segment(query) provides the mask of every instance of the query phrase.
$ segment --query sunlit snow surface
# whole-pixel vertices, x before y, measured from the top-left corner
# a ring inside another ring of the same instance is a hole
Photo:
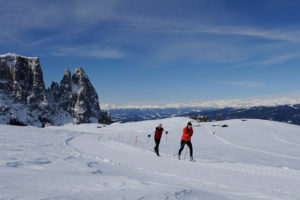
[[[227,200],[262,199],[271,200],[284,199],[295,200],[300,198],[300,126],[261,120],[250,120],[246,121],[236,120],[206,123],[194,123],[194,134],[192,138],[195,162],[189,162],[189,151],[184,149],[182,155],[182,161],[173,156],[178,151],[183,128],[190,119],[184,118],[172,118],[153,121],[147,121],[106,126],[97,124],[69,125],[61,127],[49,127],[44,129],[33,127],[19,127],[0,125],[0,199],[107,199],[162,199],[166,200],[180,199]],[[153,131],[160,122],[169,133],[167,139],[164,133],[160,147],[161,157],[157,157],[154,153]],[[230,127],[224,128],[217,125],[226,124]],[[148,134],[152,135],[148,143]]]

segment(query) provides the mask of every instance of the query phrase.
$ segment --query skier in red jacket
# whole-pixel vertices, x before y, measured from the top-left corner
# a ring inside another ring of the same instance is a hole
[[[191,141],[191,137],[193,134],[193,130],[191,121],[190,123],[189,121],[187,125],[183,130],[183,134],[181,140],[181,146],[178,153],[178,158],[180,161],[180,156],[183,149],[185,145],[186,144],[187,144],[190,150],[190,160],[193,161],[193,149]]]
[[[158,157],[159,155],[160,157],[159,150],[159,146],[162,134],[164,129],[162,128],[162,124],[159,124],[158,127],[156,127],[154,138],[156,145],[154,148],[154,150]]]

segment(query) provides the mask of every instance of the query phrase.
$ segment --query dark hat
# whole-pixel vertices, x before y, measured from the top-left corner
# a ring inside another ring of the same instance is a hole
[[[193,123],[189,122],[186,124],[192,126],[192,124]]]

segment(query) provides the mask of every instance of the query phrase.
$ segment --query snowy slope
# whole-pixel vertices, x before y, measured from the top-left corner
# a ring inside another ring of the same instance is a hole
[[[300,199],[300,142],[300,127],[293,125],[269,121],[257,120],[249,120],[245,122],[238,120],[222,121],[215,125],[226,124],[230,127],[211,126],[215,123],[194,123],[194,135],[192,139],[196,162],[188,161],[188,150],[186,154],[186,160],[178,160],[172,156],[178,150],[183,127],[187,124],[188,118],[171,118],[169,119],[110,125],[97,128],[97,124],[68,125],[61,127],[50,127],[43,129],[32,127],[14,127],[0,124],[0,199],[168,199],[203,199],[207,200],[252,199]],[[167,140],[164,133],[160,147],[161,157],[157,157],[153,152],[153,131],[160,122],[169,133]],[[151,138],[148,143],[148,134],[152,134]]]

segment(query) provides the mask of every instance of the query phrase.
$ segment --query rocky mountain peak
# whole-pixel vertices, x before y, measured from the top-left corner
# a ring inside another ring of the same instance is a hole
[[[79,82],[78,83],[88,80],[88,78],[85,72],[82,68],[83,67],[77,67],[74,72],[73,76],[72,77],[72,81],[75,83]]]
[[[89,82],[89,79],[82,67],[77,67],[75,70],[75,71],[72,77],[72,81],[76,84],[78,83],[80,84],[84,83]]]
[[[1,55],[1,57],[5,59],[2,60],[5,61],[6,65],[9,67],[10,67],[16,64],[17,58],[17,54],[13,53],[7,53],[9,54]]]
[[[72,90],[71,85],[71,71],[70,73],[69,68],[66,68],[64,75],[60,83],[60,89],[62,93],[67,93],[71,91]]]
[[[78,123],[86,123],[94,121],[98,118],[101,118],[101,113],[97,93],[94,88],[85,72],[82,68],[83,67],[80,67],[76,68],[74,73],[72,77],[72,85],[73,95],[72,99],[75,104],[74,105],[74,113],[75,122]]]
[[[75,70],[74,74],[79,74],[77,75],[81,74],[85,74],[85,72],[82,67],[77,67]]]
[[[66,68],[65,73],[64,71],[64,75],[70,77],[71,76],[71,72],[70,72],[69,68]]]
[[[45,101],[45,88],[42,71],[39,63],[39,59],[34,57],[33,58],[20,56],[14,53],[9,53],[4,55],[0,56],[0,63],[1,73],[0,77],[5,83],[0,87],[5,90],[12,95],[17,99],[23,101],[27,103],[33,103],[39,104]]]
[[[101,113],[99,105],[98,96],[94,88],[84,70],[80,67],[76,68],[72,78],[69,68],[66,69],[60,84],[53,82],[50,88],[46,90],[43,78],[43,73],[38,58],[31,58],[18,55],[14,53],[9,53],[4,55],[0,55],[0,96],[3,97],[0,101],[0,123],[9,123],[8,119],[13,119],[13,121],[20,121],[20,124],[25,124],[41,126],[46,123],[56,125],[65,123],[69,123],[71,119],[76,123],[84,123],[106,121],[105,114]]]

